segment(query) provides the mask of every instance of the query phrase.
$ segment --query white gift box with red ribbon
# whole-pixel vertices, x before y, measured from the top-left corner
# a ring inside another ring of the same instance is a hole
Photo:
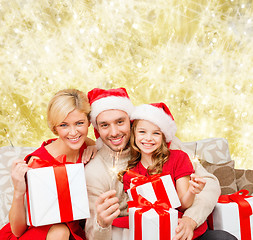
[[[158,200],[162,200],[164,202],[168,202],[171,204],[170,208],[177,208],[181,206],[181,204],[176,191],[175,187],[173,183],[170,175],[166,175],[162,176],[158,175],[156,176],[154,175],[149,178],[142,176],[135,178],[132,182],[135,186],[128,190],[127,192],[129,196],[130,200],[131,200],[135,199],[138,194],[142,196],[146,199],[152,203],[153,203]]]
[[[247,195],[247,190],[242,190],[234,194],[228,195],[222,195],[219,199],[218,203],[216,205],[212,214],[209,218],[209,223],[212,229],[217,230],[224,230],[230,233],[235,236],[239,240],[249,240],[253,239],[253,217],[252,213],[253,203],[253,197]]]
[[[27,170],[27,192],[26,196],[27,200],[27,225],[39,226],[82,219],[89,218],[90,216],[89,206],[87,193],[85,176],[83,163],[76,164],[65,164],[67,165],[45,167]]]
[[[139,201],[140,200],[128,202],[129,206],[129,240],[171,240],[175,235],[175,230],[178,224],[178,211],[172,208],[169,208],[168,204],[159,203],[159,200],[153,204],[140,196],[138,197],[144,199],[144,202],[142,199],[140,204]]]

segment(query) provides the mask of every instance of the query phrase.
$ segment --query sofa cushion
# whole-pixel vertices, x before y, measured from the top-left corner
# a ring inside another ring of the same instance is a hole
[[[253,170],[235,169],[236,181],[237,186],[238,190],[240,190],[244,189],[248,190],[250,195],[252,195],[253,193]]]
[[[210,163],[206,161],[201,161],[201,163],[205,169],[209,172],[213,174],[218,178],[221,188],[221,193],[222,195],[229,194],[236,192],[237,190],[236,180],[234,166],[234,161],[230,161],[225,163],[218,164],[212,163]]]
[[[230,155],[228,143],[226,139],[222,138],[208,138],[210,139],[205,139],[198,141],[197,140],[196,154],[199,158],[206,161],[210,163],[223,163],[231,161],[231,157]]]
[[[0,147],[0,180],[1,178],[0,185],[0,228],[1,230],[2,226],[8,222],[8,213],[11,206],[12,199],[13,195],[13,187],[11,179],[11,173],[10,175],[12,162],[16,159],[22,159],[27,155],[35,150],[35,148],[33,147],[16,147],[6,146],[4,147]]]

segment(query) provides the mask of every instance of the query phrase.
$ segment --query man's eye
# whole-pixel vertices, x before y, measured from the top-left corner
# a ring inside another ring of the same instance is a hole
[[[101,128],[105,128],[109,126],[107,124],[103,124],[102,123]]]
[[[124,121],[120,120],[119,122],[118,120],[118,124],[120,124],[120,125],[124,123]]]

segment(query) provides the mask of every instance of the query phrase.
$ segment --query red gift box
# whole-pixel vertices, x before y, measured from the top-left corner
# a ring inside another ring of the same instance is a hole
[[[227,195],[221,195],[212,213],[208,218],[209,228],[216,230],[224,230],[234,235],[239,240],[248,240],[253,239],[253,217],[252,213],[253,201],[253,197],[247,195],[249,191],[245,190],[241,190],[233,194]]]
[[[128,202],[129,208],[129,225],[130,229],[129,236],[130,234],[129,240],[168,240],[172,239],[175,235],[175,229],[178,223],[178,211],[174,209],[170,208],[170,206],[166,203],[160,202],[162,201],[157,201],[153,204],[146,199],[139,195],[136,200]]]
[[[90,216],[86,185],[84,170],[84,166],[82,163],[74,164],[70,164],[66,162],[66,156],[60,156],[62,157],[54,160],[56,161],[49,161],[38,159],[34,159],[32,163],[28,166],[35,169],[27,170],[27,191],[26,195],[27,201],[27,225],[39,226],[63,222],[69,222],[75,220],[87,218]]]
[[[176,191],[170,175],[166,174],[167,175],[160,174],[152,175],[148,177],[135,173],[130,170],[128,173],[135,177],[132,182],[135,186],[128,190],[128,193],[130,200],[135,200],[138,198],[138,194],[142,196],[152,203],[153,203],[158,200],[166,203],[170,205],[171,208],[177,208],[181,206],[181,204]]]

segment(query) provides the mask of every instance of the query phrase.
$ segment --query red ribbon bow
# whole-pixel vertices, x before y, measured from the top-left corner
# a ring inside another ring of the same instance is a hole
[[[142,215],[143,213],[148,211],[153,208],[157,213],[159,216],[159,222],[160,240],[165,240],[170,239],[171,235],[170,226],[170,214],[166,211],[164,210],[168,210],[170,209],[170,205],[166,203],[159,200],[154,203],[153,204],[146,199],[140,195],[138,195],[137,199],[133,201],[129,201],[128,204],[129,208],[135,207],[138,208],[142,208],[137,210],[134,212],[135,230],[134,236],[135,234],[135,240],[142,240]]]
[[[67,162],[66,157],[66,155],[59,155],[59,156],[49,161],[50,160],[44,159],[40,159],[34,158],[32,162],[28,164],[29,167],[34,169],[36,168],[47,167],[54,166],[52,167],[59,166],[67,164],[75,164],[72,162]]]
[[[252,208],[249,203],[249,202],[244,199],[249,198],[252,196],[248,196],[249,191],[247,190],[241,190],[233,194],[227,195],[221,195],[218,200],[219,203],[226,203],[235,202],[238,204],[239,212],[241,235],[241,240],[246,240],[251,239],[251,234],[250,217],[252,214]]]
[[[66,159],[66,155],[61,155],[59,156],[53,160],[47,161],[49,160],[39,159],[34,159],[28,166],[32,168],[53,167],[55,178],[57,190],[58,199],[59,207],[60,212],[61,222],[64,222],[73,221],[73,212],[72,208],[70,192],[68,179],[66,167],[65,165],[68,164],[73,164],[73,162],[67,162]],[[28,213],[29,221],[32,227],[31,213],[30,210],[30,204],[28,190],[27,188],[27,199]]]
[[[154,203],[153,204],[146,199],[140,195],[138,195],[138,197],[136,201],[128,201],[128,204],[129,208],[135,207],[138,208],[142,208],[146,210],[147,211],[151,209],[152,208],[154,208],[157,212],[158,213],[164,212],[164,210],[168,210],[170,209],[170,205],[166,203],[161,201],[162,200],[158,200]]]

